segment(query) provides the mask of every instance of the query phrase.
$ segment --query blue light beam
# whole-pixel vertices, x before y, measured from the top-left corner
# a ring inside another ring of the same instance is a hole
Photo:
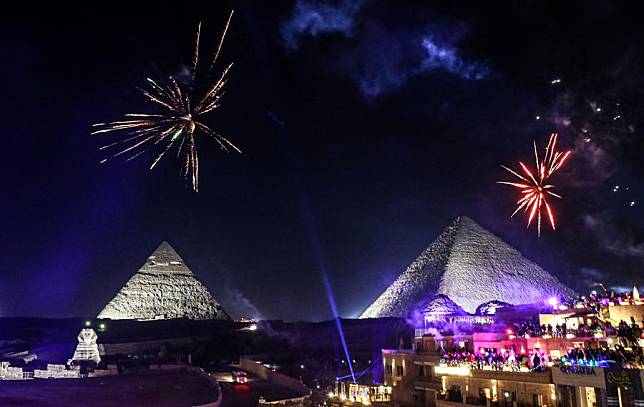
[[[356,379],[352,365],[352,361],[350,357],[343,330],[340,317],[338,313],[335,301],[330,283],[326,275],[322,276],[325,287],[328,300],[335,320],[336,325],[347,361],[350,371],[353,383],[356,383]]]

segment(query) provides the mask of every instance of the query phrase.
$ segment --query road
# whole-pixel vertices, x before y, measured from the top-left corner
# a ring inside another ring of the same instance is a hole
[[[267,401],[272,401],[301,396],[301,394],[282,386],[275,385],[262,380],[250,374],[248,375],[249,381],[247,384],[236,384],[232,382],[232,378],[228,372],[217,372],[212,375],[218,378],[222,391],[222,407],[257,407],[260,396]]]

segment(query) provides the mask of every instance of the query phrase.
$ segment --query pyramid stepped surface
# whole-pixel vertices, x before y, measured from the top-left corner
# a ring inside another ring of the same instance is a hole
[[[148,258],[145,264],[129,280],[99,314],[97,318],[122,319],[159,319],[184,318],[200,320],[209,319],[230,319],[221,306],[212,296],[206,287],[199,281],[177,253],[167,242],[163,242]]]
[[[552,296],[573,296],[574,292],[562,284],[553,276],[534,263],[528,260],[518,251],[467,217],[459,217],[450,225],[441,234],[362,314],[360,318],[397,317],[406,317],[415,311],[423,311],[437,294],[445,294],[455,303],[469,313],[474,313],[479,305],[491,301],[502,301],[512,304],[524,304],[541,302]]]

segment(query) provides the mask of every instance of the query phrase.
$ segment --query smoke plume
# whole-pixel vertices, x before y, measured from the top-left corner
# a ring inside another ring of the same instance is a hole
[[[285,21],[281,26],[281,36],[285,47],[293,52],[298,48],[303,37],[309,36],[315,38],[321,34],[341,33],[347,36],[351,35],[354,24],[355,17],[362,5],[362,1],[343,0],[333,4],[329,2],[316,2],[304,0],[299,0],[296,4],[289,20]]]

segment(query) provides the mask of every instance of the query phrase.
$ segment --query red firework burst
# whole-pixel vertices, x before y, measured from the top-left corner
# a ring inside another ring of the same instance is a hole
[[[549,179],[556,171],[560,169],[571,153],[571,151],[561,152],[556,151],[556,144],[558,136],[556,133],[552,133],[545,151],[544,160],[540,160],[537,150],[536,143],[533,142],[535,158],[535,173],[533,174],[523,162],[518,162],[524,175],[505,166],[500,166],[523,182],[498,181],[497,183],[509,185],[517,188],[521,190],[521,197],[517,202],[517,207],[511,216],[512,217],[521,210],[525,213],[529,212],[527,226],[528,228],[535,218],[537,219],[537,230],[540,237],[542,212],[547,214],[552,229],[555,230],[556,226],[555,218],[547,198],[550,195],[561,199],[563,197],[553,192],[554,185],[549,183]]]

